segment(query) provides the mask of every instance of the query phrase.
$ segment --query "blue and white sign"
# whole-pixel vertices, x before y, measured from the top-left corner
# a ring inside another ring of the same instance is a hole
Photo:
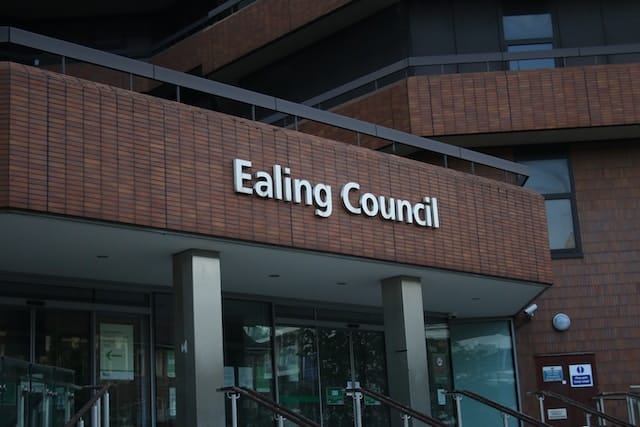
[[[543,378],[543,382],[560,382],[564,379],[563,376],[563,371],[562,366],[543,366],[542,369]]]
[[[576,365],[569,365],[570,383],[571,387],[593,387],[593,377],[591,364],[578,364]]]

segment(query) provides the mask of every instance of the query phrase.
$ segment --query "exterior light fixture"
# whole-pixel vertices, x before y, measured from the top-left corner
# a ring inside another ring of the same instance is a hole
[[[567,314],[563,313],[558,313],[553,317],[552,322],[553,326],[555,330],[562,332],[568,330],[571,324],[571,320],[569,316]]]

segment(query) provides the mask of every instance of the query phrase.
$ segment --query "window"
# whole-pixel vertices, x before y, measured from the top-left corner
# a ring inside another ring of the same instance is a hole
[[[519,14],[503,16],[503,33],[508,52],[519,52],[547,50],[553,49],[553,29],[551,17],[550,13],[537,13],[535,14]],[[553,58],[537,58],[535,59],[526,59],[509,61],[509,70],[524,70],[546,68],[554,68],[555,62]]]
[[[580,255],[580,245],[575,207],[575,197],[568,159],[564,156],[546,159],[534,159],[519,162],[528,166],[530,177],[524,186],[542,194],[545,198],[550,249],[555,257]]]

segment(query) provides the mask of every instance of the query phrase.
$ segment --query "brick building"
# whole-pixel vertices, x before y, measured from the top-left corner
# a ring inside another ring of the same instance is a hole
[[[499,411],[465,396],[459,414],[448,390],[467,390],[539,419],[539,401],[528,392],[551,390],[595,408],[593,397],[602,392],[627,392],[640,383],[639,243],[640,155],[637,142],[640,113],[640,6],[628,1],[489,2],[392,0],[175,2],[167,1],[52,6],[38,1],[0,5],[0,200],[0,352],[4,382],[0,426],[64,422],[91,397],[87,390],[76,390],[69,406],[41,394],[68,385],[111,385],[111,421],[118,426],[231,425],[231,401],[217,388],[240,385],[324,426],[354,426],[355,403],[344,390],[350,380],[434,417],[444,425],[490,425],[503,419]],[[561,427],[583,422],[585,416],[569,404],[548,397],[543,411],[550,424]],[[364,426],[397,425],[400,414],[377,401],[364,399],[361,407]],[[271,412],[241,396],[239,422],[246,426],[273,426]],[[624,401],[606,401],[606,412],[626,419]]]

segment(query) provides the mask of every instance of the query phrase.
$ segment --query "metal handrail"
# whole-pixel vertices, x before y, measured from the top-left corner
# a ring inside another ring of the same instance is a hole
[[[459,403],[459,396],[465,396],[470,398],[495,409],[505,414],[507,414],[524,422],[537,427],[552,427],[551,425],[536,419],[526,414],[517,411],[473,392],[466,390],[455,390],[448,392],[448,394],[454,396]],[[459,418],[459,423],[461,423]]]
[[[636,392],[602,392],[593,397],[593,400],[596,400],[598,410],[605,414],[605,400],[624,400],[627,407],[627,418],[630,424],[637,426],[636,411],[638,410],[634,408],[634,402],[640,403],[640,393]]]
[[[582,403],[567,397],[558,393],[546,390],[542,390],[531,393],[539,397],[540,396],[551,397],[558,400],[568,405],[575,407],[579,409],[587,414],[594,415],[599,418],[603,419],[617,425],[624,427],[635,427],[635,426],[617,418],[606,414],[602,412],[592,408]]]
[[[598,399],[602,398],[607,399],[615,399],[627,397],[631,397],[636,399],[640,399],[640,392],[601,392],[593,397],[593,399]]]
[[[345,392],[352,393],[361,393],[366,396],[370,397],[402,413],[434,427],[447,427],[447,425],[427,415],[417,411],[385,395],[360,387],[353,388],[349,388],[345,389]]]
[[[292,411],[289,409],[279,404],[248,388],[235,386],[228,386],[217,389],[217,391],[226,393],[227,395],[234,394],[244,396],[265,407],[274,412],[275,414],[280,415],[288,420],[293,422],[302,427],[321,427],[320,424]]]
[[[123,72],[133,76],[142,77],[228,99],[252,106],[253,112],[258,107],[361,134],[416,148],[429,151],[508,172],[514,174],[519,178],[527,178],[529,169],[524,165],[507,160],[394,129],[271,96],[144,62],[34,33],[12,27],[0,26],[0,43],[7,42],[61,56],[64,64],[64,58],[69,58]]]
[[[71,419],[64,424],[64,427],[75,427],[82,417],[87,414],[100,398],[101,399],[112,385],[110,382],[102,386],[86,386],[81,388],[88,389],[95,389],[99,388],[99,391],[96,393],[94,395]]]

